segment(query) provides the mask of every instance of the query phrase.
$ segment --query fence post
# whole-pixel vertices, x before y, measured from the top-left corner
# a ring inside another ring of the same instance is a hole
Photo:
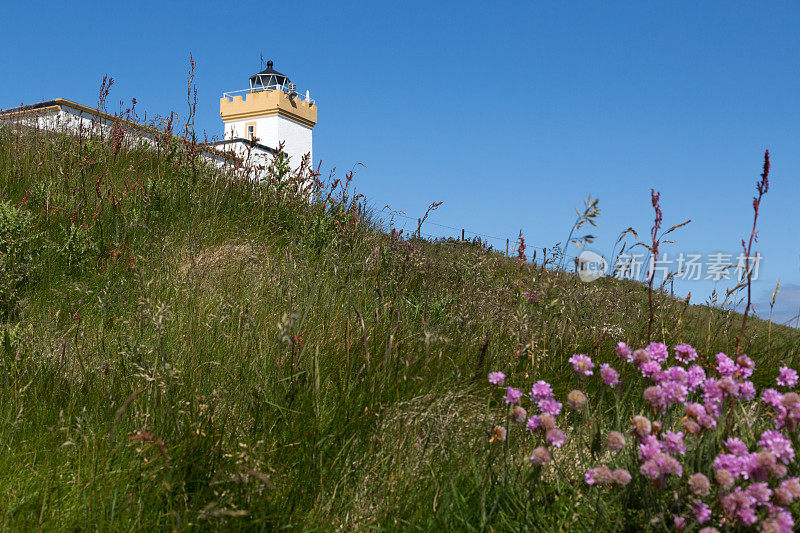
[[[463,242],[465,239],[465,231],[462,227],[461,234],[461,241]]]

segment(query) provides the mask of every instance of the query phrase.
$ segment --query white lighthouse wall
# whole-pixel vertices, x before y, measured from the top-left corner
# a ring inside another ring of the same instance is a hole
[[[309,154],[313,163],[312,138],[312,129],[277,115],[265,117],[235,121],[225,122],[225,139],[231,139],[239,137],[247,138],[246,124],[256,123],[256,135],[258,142],[276,150],[280,142],[284,142],[284,150],[290,158],[290,162],[293,167],[297,167],[305,154]]]

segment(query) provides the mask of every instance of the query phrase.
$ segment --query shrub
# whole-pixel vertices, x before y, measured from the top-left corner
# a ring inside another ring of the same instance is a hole
[[[68,229],[64,227],[64,233],[63,244],[57,247],[58,254],[66,261],[68,272],[79,272],[88,266],[92,260],[97,258],[99,252],[99,248],[97,243],[88,230],[82,226],[77,224],[72,224]]]
[[[30,282],[33,276],[37,236],[34,232],[31,214],[7,202],[0,202],[0,318],[6,319],[15,313],[18,308],[20,293],[24,286]]]

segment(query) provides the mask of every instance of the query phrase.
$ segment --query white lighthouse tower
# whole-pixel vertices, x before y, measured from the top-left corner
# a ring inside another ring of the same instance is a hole
[[[317,121],[317,106],[307,90],[304,96],[299,95],[296,87],[287,76],[273,69],[273,61],[267,61],[267,68],[249,77],[249,88],[225,93],[220,101],[220,115],[224,123],[224,140],[214,144],[226,145],[240,154],[255,154],[266,159],[272,156],[281,143],[290,159],[290,166],[297,167],[307,153],[313,165],[312,131]]]

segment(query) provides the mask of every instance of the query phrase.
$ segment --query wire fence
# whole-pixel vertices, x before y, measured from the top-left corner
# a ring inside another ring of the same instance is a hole
[[[402,225],[391,223],[394,227],[405,230],[411,229],[410,233],[430,239],[439,239],[448,238],[448,235],[437,235],[422,231],[422,227],[431,226],[456,232],[456,240],[460,231],[462,240],[466,240],[466,236],[479,238],[484,242],[490,244],[493,249],[500,251],[505,250],[506,256],[515,255],[519,242],[519,235],[512,238],[504,238],[472,230],[439,223],[428,220],[423,222],[421,218],[413,216],[384,207],[378,213],[387,213],[389,217],[381,217],[386,224],[391,219],[396,217],[409,221]],[[557,244],[545,245],[533,243],[526,240],[525,244],[529,249],[548,250],[562,249]],[[575,260],[579,255],[565,254],[565,261]]]

